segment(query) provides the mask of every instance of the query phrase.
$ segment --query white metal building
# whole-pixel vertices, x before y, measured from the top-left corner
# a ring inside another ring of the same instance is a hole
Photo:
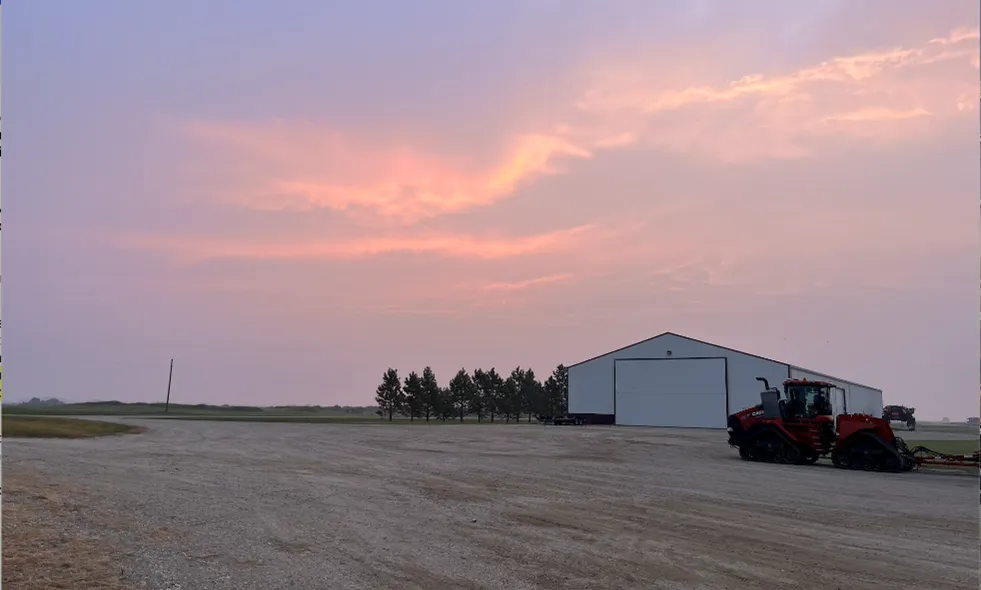
[[[759,404],[762,387],[757,377],[767,378],[771,386],[780,387],[788,377],[827,381],[844,389],[844,399],[834,399],[835,413],[865,413],[881,417],[883,407],[881,390],[777,361],[668,332],[651,338],[570,366],[569,373],[568,406],[570,415],[582,416],[592,423],[627,425],[723,428],[730,413]]]

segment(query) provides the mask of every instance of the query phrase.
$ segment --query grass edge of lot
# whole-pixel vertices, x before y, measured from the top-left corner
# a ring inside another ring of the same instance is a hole
[[[145,431],[144,427],[117,422],[111,422],[79,418],[26,416],[9,415],[2,418],[2,435],[6,438],[52,438],[75,439],[89,438],[127,434],[137,434]]]

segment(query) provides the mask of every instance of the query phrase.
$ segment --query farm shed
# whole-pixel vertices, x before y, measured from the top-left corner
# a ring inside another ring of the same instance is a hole
[[[881,417],[883,407],[881,390],[771,359],[667,332],[570,366],[569,373],[568,406],[570,415],[584,418],[588,423],[646,426],[725,428],[727,416],[731,413],[760,403],[761,384],[756,377],[766,378],[772,386],[780,387],[787,378],[828,381],[844,389],[844,400],[836,405],[836,413],[865,413]]]

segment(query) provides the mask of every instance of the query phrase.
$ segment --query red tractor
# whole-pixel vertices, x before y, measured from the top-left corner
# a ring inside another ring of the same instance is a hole
[[[830,455],[835,467],[882,471],[909,471],[916,465],[913,454],[902,439],[895,436],[889,422],[879,417],[862,414],[835,414],[831,403],[837,387],[832,383],[799,379],[790,379],[783,382],[783,392],[769,385],[766,379],[758,377],[766,389],[761,394],[761,404],[729,415],[727,426],[730,446],[738,448],[740,457],[746,460],[796,464],[814,464],[820,457]]]

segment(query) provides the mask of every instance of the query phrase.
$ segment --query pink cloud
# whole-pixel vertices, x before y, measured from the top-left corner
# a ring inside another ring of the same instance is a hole
[[[276,121],[265,124],[194,122],[183,128],[192,137],[233,160],[232,171],[216,200],[262,211],[334,210],[371,222],[379,217],[411,224],[429,218],[484,207],[510,197],[533,180],[566,171],[559,166],[564,160],[591,158],[597,153],[643,142],[733,162],[762,158],[800,158],[815,150],[809,139],[833,140],[844,135],[868,141],[893,141],[898,137],[916,137],[939,129],[938,122],[961,116],[968,111],[962,98],[967,92],[977,93],[976,77],[965,74],[964,68],[978,68],[978,28],[961,28],[913,47],[896,47],[837,57],[780,75],[740,74],[727,83],[669,87],[662,80],[681,80],[643,63],[632,72],[621,55],[586,75],[590,86],[540,116],[538,124],[489,134],[498,136],[496,152],[485,160],[420,147],[409,139],[398,142],[351,138],[322,125],[299,121]]]

